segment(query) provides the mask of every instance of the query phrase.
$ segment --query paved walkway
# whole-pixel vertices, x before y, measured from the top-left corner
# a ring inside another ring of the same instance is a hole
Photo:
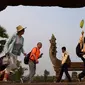
[[[85,82],[70,82],[72,83],[66,82],[54,83],[30,83],[32,84],[24,83],[18,83],[6,82],[0,82],[0,85],[85,85]]]

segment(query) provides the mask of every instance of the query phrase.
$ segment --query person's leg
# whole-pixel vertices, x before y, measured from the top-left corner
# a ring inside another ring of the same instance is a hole
[[[64,71],[69,81],[70,82],[71,82],[71,78],[68,72],[68,68],[67,64],[65,64]]]
[[[85,66],[85,58],[81,57],[80,57],[84,64],[84,68]]]
[[[3,81],[7,81],[8,80],[8,76],[10,72],[11,68],[9,67],[11,66],[10,59],[9,60],[9,64],[5,69]]]
[[[28,81],[31,82],[32,82],[33,78],[34,74],[35,76],[36,68],[36,64],[33,63],[33,61],[29,60],[29,75],[28,75],[24,77],[22,77],[23,82],[30,80]]]
[[[36,63],[35,65],[33,61],[30,61],[29,64],[29,82],[32,82],[33,80],[33,78],[36,72]]]
[[[61,79],[64,71],[63,66],[61,66],[61,68],[59,76],[56,82],[60,82]]]
[[[5,70],[1,70],[3,71],[0,71],[0,76],[4,74]]]
[[[12,69],[16,68],[16,62],[14,62],[18,59],[15,58],[17,57],[10,54],[9,57],[9,65],[5,68],[5,72],[4,76],[3,81],[7,81],[8,80],[8,76],[12,70]],[[15,59],[16,59],[16,60],[15,61]]]
[[[79,80],[81,81],[81,80],[85,75],[85,68],[78,76]]]
[[[8,81],[9,73],[10,72],[6,69],[5,69],[3,81]]]
[[[11,66],[10,64],[11,68],[12,69],[17,69],[17,56],[15,56],[12,54],[10,54],[10,60]]]
[[[3,80],[4,76],[3,76],[5,72],[5,70],[1,70],[3,71],[0,71],[0,80]]]

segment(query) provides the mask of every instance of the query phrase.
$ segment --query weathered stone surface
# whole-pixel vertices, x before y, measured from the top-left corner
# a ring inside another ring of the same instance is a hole
[[[30,84],[26,83],[3,83],[5,82],[2,83],[0,82],[1,85],[85,85],[85,82],[66,82],[54,83],[34,83]]]

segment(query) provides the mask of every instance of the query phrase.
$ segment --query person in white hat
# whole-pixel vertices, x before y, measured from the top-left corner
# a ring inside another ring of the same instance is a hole
[[[17,33],[13,35],[13,36],[9,38],[5,45],[4,49],[5,53],[9,55],[8,63],[9,61],[9,63],[7,67],[4,71],[5,71],[5,75],[4,76],[3,81],[7,81],[9,73],[11,73],[9,72],[13,70],[11,69],[17,69],[17,57],[20,56],[21,52],[25,55],[23,56],[26,56],[26,52],[25,54],[23,47],[24,43],[24,39],[22,35],[24,34],[25,30],[25,28],[24,28],[20,25],[16,27],[17,31]]]

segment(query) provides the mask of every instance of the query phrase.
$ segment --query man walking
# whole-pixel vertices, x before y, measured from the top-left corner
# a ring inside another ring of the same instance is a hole
[[[33,48],[30,55],[29,60],[29,75],[25,77],[21,78],[24,80],[22,81],[29,80],[29,82],[30,84],[33,80],[33,78],[36,72],[36,64],[40,63],[39,62],[38,59],[42,57],[43,53],[40,54],[40,50],[42,47],[42,43],[40,42],[38,42],[36,47]]]
[[[71,81],[71,80],[70,76],[68,72],[68,66],[67,61],[69,57],[68,53],[66,51],[66,47],[62,47],[62,56],[61,69],[59,77],[58,76],[57,82],[61,82],[60,81],[62,77],[64,71],[70,83]]]

